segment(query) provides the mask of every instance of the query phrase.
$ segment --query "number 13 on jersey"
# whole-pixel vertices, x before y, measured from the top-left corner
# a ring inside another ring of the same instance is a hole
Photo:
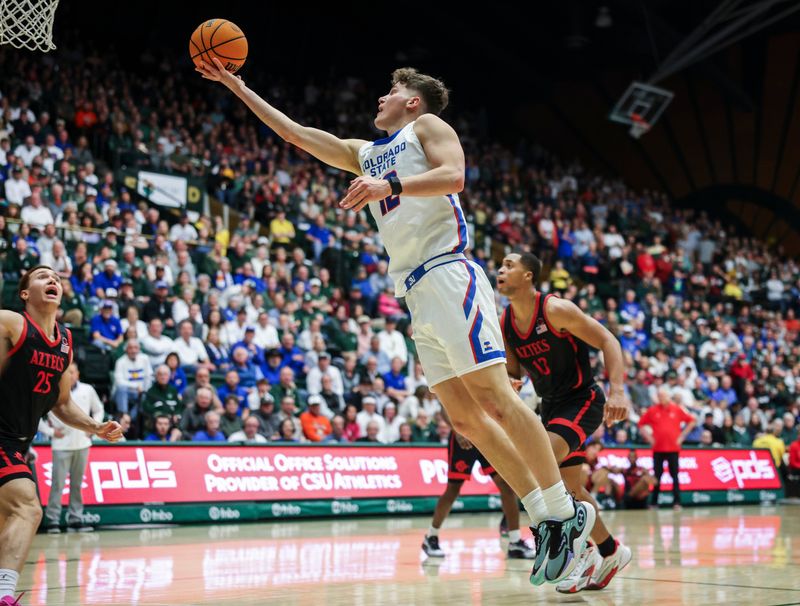
[[[396,208],[400,205],[400,195],[396,196],[390,196],[380,201],[381,216],[384,216]],[[383,176],[384,179],[394,176],[397,176],[397,171],[392,171]]]

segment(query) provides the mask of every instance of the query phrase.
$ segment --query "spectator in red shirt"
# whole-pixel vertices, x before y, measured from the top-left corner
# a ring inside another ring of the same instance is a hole
[[[638,274],[640,278],[653,277],[656,271],[656,265],[653,256],[646,251],[643,246],[639,249],[639,253],[636,258],[636,262]]]
[[[800,320],[796,318],[795,313],[793,309],[789,308],[786,314],[786,319],[784,323],[786,330],[790,332],[800,332]]]
[[[324,440],[328,435],[332,433],[332,428],[329,419],[323,415],[320,411],[322,403],[322,397],[318,395],[311,395],[308,399],[308,410],[300,415],[300,419],[304,434],[307,439],[313,442],[319,442]]]
[[[673,267],[671,258],[668,253],[665,252],[655,260],[655,276],[663,286],[667,285],[673,273]]]
[[[789,481],[787,482],[788,496],[793,497],[800,497],[800,435],[789,447],[789,458],[788,475]]]
[[[345,426],[344,435],[347,441],[354,442],[360,437],[360,427],[357,421],[358,408],[355,405],[351,404],[345,408]]]
[[[747,360],[746,353],[742,352],[737,355],[735,360],[730,367],[730,374],[734,379],[737,391],[742,391],[746,382],[751,382],[755,380],[755,374],[753,368]]]
[[[78,128],[91,128],[97,123],[98,119],[93,107],[93,103],[86,101],[81,109],[76,112],[75,117],[75,123]]]
[[[651,428],[653,451],[654,474],[656,481],[653,491],[653,498],[652,505],[657,508],[660,491],[660,479],[663,472],[663,465],[666,460],[673,483],[673,506],[675,510],[680,510],[679,461],[679,454],[682,443],[686,437],[696,425],[696,421],[694,417],[679,406],[671,401],[669,389],[662,386],[658,391],[658,404],[650,407],[642,416],[638,424],[640,430],[646,426]]]

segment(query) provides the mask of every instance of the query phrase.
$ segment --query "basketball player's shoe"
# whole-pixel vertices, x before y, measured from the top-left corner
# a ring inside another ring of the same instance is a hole
[[[0,606],[22,606],[20,600],[25,592],[22,592],[16,599],[11,596],[5,596],[0,599]]]
[[[599,590],[605,588],[617,573],[624,569],[630,562],[632,558],[632,553],[629,547],[615,540],[616,545],[616,549],[614,553],[607,557],[602,559],[602,561],[593,574],[590,583],[586,588],[589,590]]]
[[[587,547],[579,557],[576,565],[572,573],[566,578],[556,585],[556,591],[563,593],[576,593],[585,589],[591,584],[594,575],[604,561],[595,545],[587,543]]]
[[[94,532],[94,527],[88,524],[81,522],[76,522],[68,525],[67,530],[68,533],[87,533]]]
[[[505,515],[504,514],[499,524],[499,532],[501,537],[508,537],[508,525],[507,520]]]
[[[530,579],[531,584],[536,585],[540,585],[544,583],[544,571],[547,554],[547,544],[543,539],[549,533],[543,522],[536,526],[531,526],[530,528],[534,542],[535,559],[533,567],[531,572]]]
[[[422,550],[428,557],[441,558],[445,557],[445,553],[439,545],[438,536],[429,536],[425,535],[422,545]]]
[[[556,583],[571,574],[577,564],[577,559],[586,547],[586,541],[594,525],[596,517],[596,511],[590,503],[574,500],[575,512],[573,516],[565,520],[558,520],[548,519],[539,524],[538,529],[541,537],[532,571],[530,577],[530,582],[535,585],[540,585],[545,582]]]
[[[524,559],[533,560],[535,557],[535,552],[522,538],[518,541],[514,542],[509,542],[507,553],[507,557],[510,559]]]

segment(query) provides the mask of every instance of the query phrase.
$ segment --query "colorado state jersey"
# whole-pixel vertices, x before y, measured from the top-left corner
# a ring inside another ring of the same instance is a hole
[[[390,259],[389,272],[395,283],[396,296],[403,296],[405,292],[404,279],[408,274],[426,261],[440,254],[463,252],[468,246],[467,224],[457,194],[431,197],[415,197],[402,194],[369,204]],[[424,173],[431,169],[421,144],[414,131],[414,121],[391,136],[362,146],[359,151],[359,164],[364,175],[380,178],[396,176],[400,179]]]
[[[587,344],[567,332],[559,333],[549,324],[545,312],[545,303],[552,294],[542,297],[538,291],[535,296],[534,311],[530,325],[526,327],[519,327],[515,320],[512,307],[508,306],[503,313],[501,324],[504,339],[519,360],[520,365],[531,377],[536,393],[546,402],[560,401],[568,398],[590,387],[594,382],[589,361],[589,350]]]
[[[22,444],[22,448],[26,450],[36,433],[40,418],[50,411],[57,401],[60,393],[59,383],[70,362],[72,347],[71,332],[57,323],[55,338],[50,340],[27,313],[23,313],[23,328],[18,342],[9,350],[4,367],[0,373],[0,443]]]

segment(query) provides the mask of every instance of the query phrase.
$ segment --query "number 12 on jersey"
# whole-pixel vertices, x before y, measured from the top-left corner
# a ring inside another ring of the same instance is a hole
[[[390,196],[380,201],[381,216],[384,216],[396,208],[400,205],[400,195],[396,196]],[[397,171],[392,171],[383,176],[384,179],[394,176],[397,176]]]

